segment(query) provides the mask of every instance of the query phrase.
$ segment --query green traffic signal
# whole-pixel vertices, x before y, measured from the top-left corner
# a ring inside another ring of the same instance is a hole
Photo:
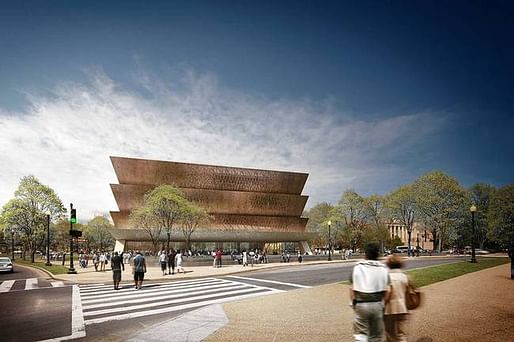
[[[74,224],[77,223],[76,213],[76,209],[71,209],[70,222]]]

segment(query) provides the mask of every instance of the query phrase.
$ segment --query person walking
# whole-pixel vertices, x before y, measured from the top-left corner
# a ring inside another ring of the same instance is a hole
[[[175,258],[175,262],[177,269],[177,273],[180,273],[181,269],[184,274],[185,272],[185,271],[182,266],[182,262],[183,260],[182,256],[182,252],[183,251],[179,250],[176,255]]]
[[[365,248],[365,260],[358,262],[353,268],[350,280],[352,286],[350,289],[350,296],[355,316],[353,324],[354,336],[355,341],[377,342],[382,341],[384,333],[384,324],[383,320],[384,304],[389,299],[391,288],[391,283],[387,268],[384,264],[378,261],[379,247],[377,243],[368,243]]]
[[[106,258],[106,256],[104,252],[103,251],[100,255],[99,259],[100,263],[100,271],[105,272]]]
[[[138,290],[142,288],[142,284],[144,279],[144,275],[147,271],[145,258],[144,257],[138,249],[136,252],[136,256],[132,259],[133,265],[133,270],[135,286],[135,289]]]
[[[111,267],[113,274],[114,291],[115,290],[119,290],[119,285],[121,280],[122,270],[125,271],[123,260],[121,256],[119,256],[118,252],[114,252],[114,256],[111,259]]]
[[[174,275],[175,271],[175,261],[176,253],[174,249],[172,248],[169,253],[168,256],[168,274]]]
[[[243,267],[248,266],[248,258],[246,250],[243,250],[242,255],[242,261]]]
[[[159,260],[161,268],[162,274],[163,276],[166,275],[166,271],[168,259],[167,258],[167,254],[165,250],[162,250],[159,254]]]
[[[406,323],[408,314],[408,310],[406,306],[406,300],[405,296],[409,281],[407,275],[401,271],[403,264],[402,259],[396,255],[390,255],[386,263],[389,269],[389,275],[393,290],[385,306],[384,319],[386,338],[388,342],[402,342],[407,341],[406,328]]]
[[[221,268],[222,266],[222,253],[220,249],[218,249],[215,254],[216,266],[217,268]]]

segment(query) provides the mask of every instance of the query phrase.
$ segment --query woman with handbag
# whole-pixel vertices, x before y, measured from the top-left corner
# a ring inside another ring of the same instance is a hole
[[[407,341],[406,326],[408,311],[406,303],[406,293],[409,287],[409,280],[406,274],[401,271],[403,264],[402,259],[396,255],[391,255],[385,264],[390,268],[389,274],[393,290],[385,306],[384,316],[384,320],[387,342],[400,342]]]

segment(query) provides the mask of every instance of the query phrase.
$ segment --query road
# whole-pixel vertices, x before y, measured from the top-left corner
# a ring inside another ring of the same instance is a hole
[[[354,262],[348,263],[321,264],[307,265],[303,265],[300,267],[293,267],[285,269],[281,268],[280,269],[257,271],[250,274],[246,272],[244,277],[256,279],[270,280],[278,282],[291,283],[306,286],[316,286],[344,281],[349,280]],[[450,263],[463,260],[461,256],[443,258],[439,257],[435,258],[411,258],[406,261],[405,269],[410,269]],[[291,286],[274,286],[280,289],[290,290]],[[258,284],[258,281],[249,281],[247,283]],[[243,280],[241,277],[239,280]]]
[[[37,271],[19,266],[14,279],[8,279],[10,275],[0,275],[0,289],[9,287],[7,291],[0,293],[0,298],[3,308],[0,313],[2,341],[33,341],[70,336],[78,337],[86,335],[78,340],[86,341],[109,340],[123,340],[144,328],[207,305],[278,293],[304,287],[309,287],[348,280],[354,262],[342,263],[307,265],[291,264],[291,267],[281,267],[277,269],[249,272],[243,274],[221,277],[208,277],[188,280],[145,283],[142,290],[138,291],[126,283],[120,291],[112,291],[112,285],[80,285],[60,284],[47,278]],[[429,258],[412,259],[407,262],[407,268],[415,268],[460,261],[459,257]]]

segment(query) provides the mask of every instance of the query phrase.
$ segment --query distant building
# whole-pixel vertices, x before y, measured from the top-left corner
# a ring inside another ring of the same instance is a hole
[[[421,224],[417,222],[414,222],[412,231],[411,236],[411,246],[418,246],[426,250],[433,250],[433,238],[431,233]],[[401,224],[397,219],[387,225],[391,239],[398,237],[402,241],[402,245],[408,246],[408,232],[405,225]]]
[[[119,183],[110,185],[120,211],[111,212],[115,228],[110,231],[116,240],[116,250],[139,249],[149,246],[150,240],[145,231],[130,224],[129,217],[131,211],[143,205],[144,194],[161,184],[171,184],[180,189],[186,198],[203,207],[213,217],[210,224],[195,231],[191,237],[191,242],[206,249],[221,248],[226,250],[255,248],[281,251],[286,246],[296,246],[303,252],[311,252],[307,242],[316,234],[304,232],[308,219],[301,216],[308,198],[301,193],[309,174],[288,172],[241,168],[128,158],[110,157]],[[185,241],[183,234],[175,230],[172,236],[172,241],[179,245]]]

